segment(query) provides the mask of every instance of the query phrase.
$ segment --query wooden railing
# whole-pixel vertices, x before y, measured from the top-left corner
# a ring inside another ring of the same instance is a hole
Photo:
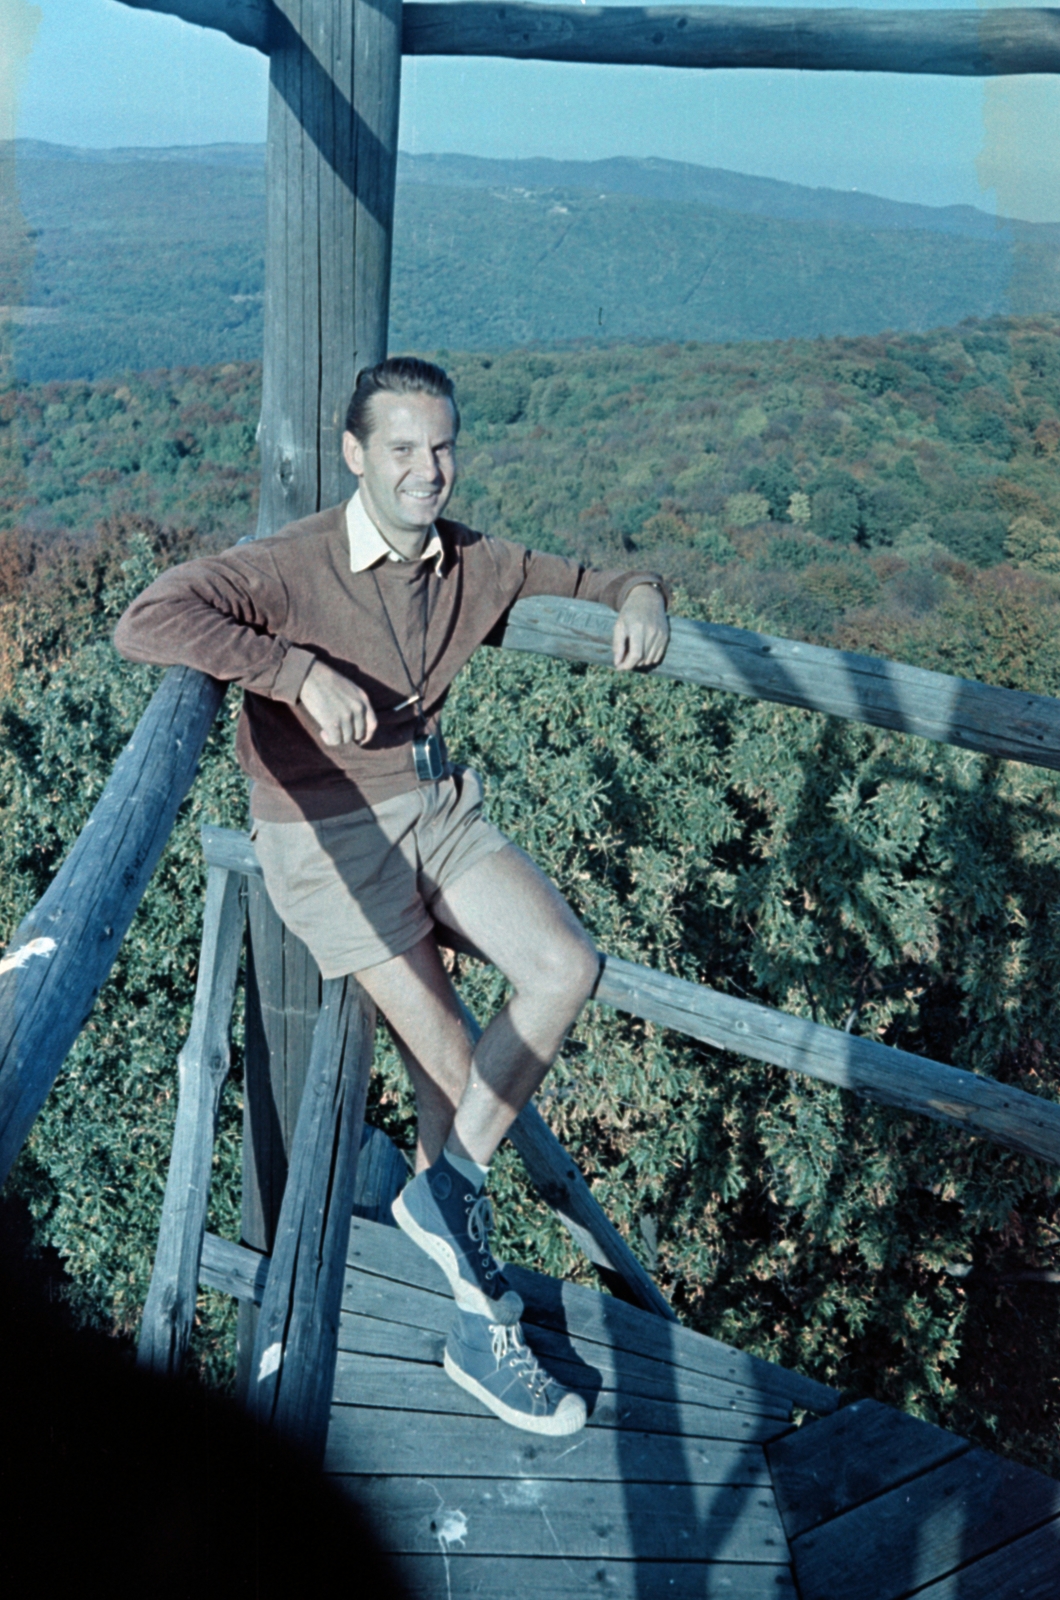
[[[0,1173],[6,1175],[106,977],[159,856],[222,696],[221,685],[185,669],[172,669],[142,718],[97,806],[55,880],[20,926],[0,970]],[[670,650],[656,675],[781,702],[1055,769],[1060,768],[1060,702],[858,655],[676,618]],[[619,995],[619,965],[611,962],[598,997],[634,1010],[633,993],[656,1010],[637,1012],[721,1047],[849,1087],[1054,1161],[1060,1161],[1060,1107],[967,1073],[661,975],[643,973]],[[589,603],[539,598],[515,605],[502,642],[505,647],[593,663],[608,663],[612,614]]]

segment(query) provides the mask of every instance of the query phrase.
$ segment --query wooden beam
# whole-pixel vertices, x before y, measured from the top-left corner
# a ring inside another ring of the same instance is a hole
[[[458,0],[453,3],[421,3],[405,4],[400,48],[405,55],[487,56],[588,63],[704,68],[763,68],[826,71],[870,71],[967,76],[1048,73],[1060,71],[1060,10],[1039,8],[891,11],[848,8],[559,6]],[[134,8],[158,11],[225,32],[239,43],[270,53],[271,0],[122,0]]]
[[[179,1100],[156,1254],[142,1320],[137,1364],[168,1377],[181,1372],[195,1314],[220,1097],[230,1064],[230,1031],[245,919],[242,877],[223,868],[209,867],[204,911],[202,945],[189,1036],[179,1056]]]
[[[643,1309],[674,1322],[678,1319],[668,1301],[607,1216],[578,1167],[531,1102],[519,1114],[508,1133],[542,1199],[554,1210],[578,1247],[600,1271],[606,1284]]]
[[[608,956],[595,995],[595,1000],[739,1056],[761,1061],[863,1094],[879,1102],[945,1122],[1025,1154],[1060,1165],[1060,1104],[986,1078],[760,1005],[728,996],[704,986]]]
[[[122,0],[123,4],[136,9],[152,11],[174,16],[186,22],[224,32],[237,43],[255,48],[263,53],[268,53],[271,0]]]
[[[757,68],[826,71],[862,71],[975,76],[1057,72],[1060,68],[1060,10],[1046,9],[877,11],[864,9],[805,9],[750,7],[682,7],[566,6],[482,3],[409,3],[404,7],[403,48],[405,55],[494,56],[569,62],[701,68]]]
[[[0,965],[0,1183],[6,1177],[72,1045],[90,1013],[166,843],[178,809],[195,776],[199,756],[224,695],[224,685],[188,668],[171,668],[144,713],[80,835],[44,895],[19,926]]]
[[[260,1306],[263,1297],[271,1262],[270,1257],[207,1232],[204,1236],[200,1265],[200,1284],[230,1295],[241,1301],[248,1301]]]
[[[375,1029],[375,1010],[352,977],[327,981],[313,1041],[310,1067],[299,1115],[277,1235],[262,1300],[248,1400],[251,1413],[316,1459],[322,1458],[330,1408],[348,1238]]]
[[[670,648],[654,675],[816,711],[1055,770],[1060,768],[1060,701],[1045,696],[999,688],[898,663],[719,625],[673,618]],[[603,605],[537,596],[515,604],[501,641],[503,647],[610,666],[614,614]]]
[[[401,57],[401,2],[392,0],[278,0],[271,10],[263,392],[260,437],[263,473],[258,536],[268,536],[285,523],[341,501],[354,484],[340,457],[346,407],[359,369],[380,360],[386,353]]]
[[[262,476],[258,537],[341,500],[354,486],[340,456],[344,417],[357,372],[386,353],[400,76],[401,0],[278,0],[269,7],[268,47],[270,52],[263,394],[260,433]],[[320,999],[320,976],[305,947],[284,929],[258,882],[249,883],[252,980],[248,1020],[246,1121],[244,1143],[244,1243],[269,1250],[288,1167],[289,1137],[308,1063],[308,1047]],[[245,1303],[240,1312],[238,1388],[247,1393],[257,1314]]]
[[[321,998],[321,975],[307,947],[283,925],[269,899],[257,869],[246,880],[248,920],[241,1216],[241,1241],[255,1251],[269,1252],[273,1247],[287,1180],[289,1161]],[[258,1316],[252,1304],[240,1305],[237,1334],[237,1397],[247,1399]],[[204,852],[210,861],[206,839],[204,830]]]

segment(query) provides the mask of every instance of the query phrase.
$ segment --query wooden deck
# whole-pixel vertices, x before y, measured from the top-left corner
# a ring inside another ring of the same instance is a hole
[[[527,1337],[557,1377],[590,1398],[590,1426],[574,1438],[548,1440],[508,1428],[446,1378],[440,1364],[453,1305],[441,1273],[396,1229],[355,1217],[351,1231],[325,1469],[356,1496],[401,1564],[412,1595],[428,1600],[570,1600],[587,1595],[676,1600],[898,1600],[915,1592],[928,1600],[1056,1600],[1060,1593],[1060,1484],[969,1446],[968,1442],[869,1401],[839,1409],[836,1392],[606,1296],[516,1269],[509,1271],[525,1300]],[[817,1414],[792,1431],[795,1407]]]
[[[342,1479],[373,1517],[386,1547],[400,1556],[413,1595],[451,1600],[532,1596],[723,1596],[738,1600],[795,1598],[788,1550],[763,1445],[787,1431],[792,1404],[836,1405],[832,1392],[608,1297],[513,1269],[509,1273],[525,1299],[527,1336],[557,1377],[591,1398],[592,1416],[583,1434],[551,1441],[505,1426],[444,1376],[440,1362],[453,1304],[441,1272],[396,1229],[357,1219],[351,1234],[325,1470]]]

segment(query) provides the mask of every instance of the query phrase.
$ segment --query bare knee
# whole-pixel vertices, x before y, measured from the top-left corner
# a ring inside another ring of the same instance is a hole
[[[590,996],[598,978],[600,956],[585,933],[565,930],[561,936],[541,940],[532,951],[526,975],[516,986],[522,993],[531,989],[553,997],[564,997],[573,1013],[577,1012]]]

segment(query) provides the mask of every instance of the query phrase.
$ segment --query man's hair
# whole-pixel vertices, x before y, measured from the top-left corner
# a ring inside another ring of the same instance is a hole
[[[355,388],[347,409],[345,427],[364,445],[372,430],[372,399],[379,393],[409,394],[420,393],[447,399],[453,407],[456,429],[461,425],[453,381],[441,367],[417,357],[393,357],[358,372]]]

